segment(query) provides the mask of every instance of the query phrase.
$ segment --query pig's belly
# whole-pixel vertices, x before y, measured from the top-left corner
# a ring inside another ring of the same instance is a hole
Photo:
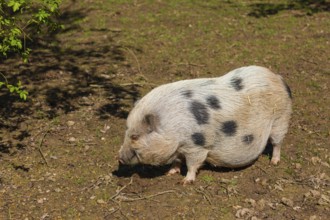
[[[234,144],[226,144],[219,146],[214,146],[209,152],[206,161],[211,164],[215,166],[232,167],[232,168],[245,166],[250,164],[255,161],[265,148],[268,138],[264,140],[259,140],[247,147],[242,144],[232,143]]]

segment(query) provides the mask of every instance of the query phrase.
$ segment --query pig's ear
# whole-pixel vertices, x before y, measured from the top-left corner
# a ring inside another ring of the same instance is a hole
[[[147,127],[148,133],[151,133],[153,131],[157,131],[158,128],[160,123],[159,118],[159,116],[155,114],[148,114],[144,116],[143,122]]]

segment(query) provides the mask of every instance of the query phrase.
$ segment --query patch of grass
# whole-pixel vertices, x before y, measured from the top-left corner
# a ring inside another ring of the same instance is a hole
[[[225,207],[221,207],[220,209],[221,210],[219,211],[225,215],[231,212],[231,210],[229,208]]]
[[[111,139],[111,143],[114,145],[120,145],[122,141],[121,138],[122,137],[116,136]]]
[[[78,216],[78,212],[75,208],[71,207],[69,207],[66,211],[66,213],[67,215],[72,217],[76,216],[77,217]]]
[[[204,182],[209,184],[210,183],[214,182],[215,180],[213,176],[207,175],[203,175],[201,178],[202,182],[203,180]]]
[[[56,118],[53,118],[51,123],[54,125],[60,125],[60,118],[58,117],[54,117]]]
[[[45,113],[45,112],[41,110],[37,110],[35,114],[36,118],[41,119],[43,119],[47,117],[47,113]]]
[[[236,186],[238,183],[238,179],[234,178],[230,180],[229,185],[234,186]]]
[[[130,3],[133,1],[129,0],[107,0],[107,3],[110,4],[119,4]]]
[[[322,89],[321,85],[319,85],[321,84],[315,81],[310,81],[308,84],[308,86],[314,88],[318,90]]]
[[[82,185],[88,181],[83,177],[79,177],[75,179],[75,183],[78,185]]]
[[[290,167],[288,167],[283,171],[286,173],[290,175],[291,177],[294,173],[294,169]]]
[[[284,160],[282,161],[287,162],[291,160],[289,159],[287,154],[283,151],[281,151],[281,160]]]
[[[127,24],[131,22],[132,20],[130,18],[126,17],[122,17],[119,19],[122,24]]]

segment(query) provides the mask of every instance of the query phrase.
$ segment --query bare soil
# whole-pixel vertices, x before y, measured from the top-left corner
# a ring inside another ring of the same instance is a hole
[[[30,93],[26,102],[1,90],[0,95],[0,219],[266,219],[329,219],[330,213],[330,87],[330,24],[329,1],[266,1],[243,1],[143,0],[73,1],[65,0],[62,6],[62,14],[59,21],[66,26],[63,30],[34,42],[34,49],[28,64],[23,64],[19,58],[9,58],[0,64],[0,71],[9,77],[12,82],[19,78]],[[165,176],[168,166],[158,167],[144,165],[119,169],[116,157],[124,136],[126,118],[135,101],[156,86],[183,79],[220,76],[233,69],[247,65],[262,65],[282,75],[290,86],[293,93],[293,116],[288,134],[283,145],[281,161],[277,167],[269,165],[271,155],[267,151],[251,166],[235,170],[205,166],[200,171],[193,185],[183,186],[179,184],[185,173],[184,168],[181,175]]]

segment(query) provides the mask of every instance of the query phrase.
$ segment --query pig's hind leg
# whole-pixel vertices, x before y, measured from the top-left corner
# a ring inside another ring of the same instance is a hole
[[[197,151],[186,153],[185,155],[186,163],[188,171],[186,177],[182,180],[182,184],[185,185],[190,184],[194,182],[199,168],[202,166],[205,161],[207,157],[208,151],[206,150],[202,150],[202,149]]]
[[[272,158],[271,159],[270,163],[274,165],[278,165],[279,161],[280,163],[280,158],[281,146],[284,138],[288,130],[288,120],[286,117],[282,117],[274,122],[271,132],[270,137],[270,141],[273,146]]]

